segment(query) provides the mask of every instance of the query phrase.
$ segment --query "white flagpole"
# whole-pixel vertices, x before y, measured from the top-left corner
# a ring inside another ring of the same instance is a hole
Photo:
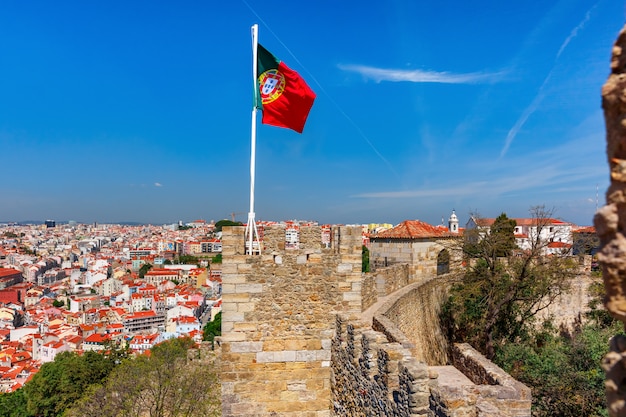
[[[246,245],[246,254],[253,254],[256,250],[260,254],[261,250],[258,232],[255,219],[254,204],[255,170],[256,136],[257,104],[257,96],[259,93],[257,87],[257,68],[258,64],[257,60],[258,50],[258,24],[252,25],[253,61],[254,104],[252,109],[251,132],[251,148],[250,171],[250,209],[248,214],[248,218],[245,235],[247,240]],[[256,242],[257,248],[254,247]]]

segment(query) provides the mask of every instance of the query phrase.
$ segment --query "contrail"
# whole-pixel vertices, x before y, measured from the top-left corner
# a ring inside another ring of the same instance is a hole
[[[563,43],[557,53],[555,60],[559,58],[561,54],[571,40],[577,36],[579,29],[580,31],[589,20],[591,16],[591,12],[597,7],[598,3],[596,3],[592,8],[588,10],[584,17],[583,21],[570,32],[570,34]]]
[[[486,82],[492,82],[496,81],[502,77],[503,73],[490,73],[480,72],[460,74],[455,74],[444,72],[417,70],[386,69],[359,65],[338,65],[338,68],[345,71],[356,72],[367,78],[372,79],[378,83],[382,81],[399,82],[428,83],[467,84]]]
[[[531,115],[535,112],[542,100],[545,95],[543,91],[546,85],[552,76],[554,69],[554,65],[553,68],[545,79],[540,88],[538,94],[534,98],[530,105],[526,108],[522,114],[518,119],[514,125],[509,131],[506,138],[504,146],[500,154],[500,159],[504,156],[508,150],[512,142],[519,131],[523,126]]]
[[[598,2],[587,11],[584,18],[576,27],[572,29],[570,33],[561,45],[555,57],[553,66],[541,85],[537,94],[529,106],[524,111],[513,126],[509,131],[505,140],[505,143],[500,154],[501,159],[507,152],[511,144],[519,131],[524,125],[530,116],[535,112],[544,96],[544,90],[554,71],[557,61],[566,47],[578,34],[578,33],[590,19],[592,11],[596,8],[599,2]]]

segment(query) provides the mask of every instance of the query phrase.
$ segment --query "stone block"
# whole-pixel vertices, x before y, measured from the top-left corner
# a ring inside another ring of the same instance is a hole
[[[228,332],[232,331],[234,327],[234,323],[232,322],[228,322],[222,321],[221,327],[221,331],[224,332]]]
[[[229,274],[227,275],[223,275],[223,281],[224,283],[233,284],[237,284],[246,283],[248,280],[247,276],[243,274]]]
[[[237,342],[246,341],[248,336],[244,333],[236,332],[230,332],[232,333],[223,334],[221,337],[222,343]]]
[[[249,272],[253,270],[253,266],[252,264],[244,263],[239,263],[241,264],[237,264],[237,268],[236,269],[238,273],[245,273]]]
[[[278,352],[274,352],[274,361],[277,362],[292,362],[296,361],[296,351],[276,351]]]
[[[317,359],[317,352],[315,351],[304,350],[300,351],[294,351],[296,352],[295,361],[302,362],[309,362],[316,361]]]
[[[232,342],[230,345],[231,352],[236,353],[245,353],[258,352],[262,351],[263,347],[263,342]]]
[[[263,342],[263,351],[281,351],[286,349],[286,342],[282,340],[267,340]]]
[[[331,360],[332,353],[331,350],[320,350],[316,351],[316,360],[321,361],[327,361]]]
[[[244,320],[244,313],[239,312],[235,312],[228,310],[222,310],[222,318],[224,321],[239,322],[243,322]]]
[[[250,312],[255,310],[256,305],[257,304],[248,302],[249,303],[237,303],[237,311],[242,312]]]
[[[346,301],[361,301],[362,297],[360,292],[356,292],[350,291],[348,292],[344,292],[343,295],[343,300]]]
[[[250,300],[250,295],[246,293],[233,293],[228,295],[226,299],[228,303],[234,303],[249,302]]]
[[[259,363],[266,363],[275,362],[274,359],[274,352],[270,351],[261,351],[263,352],[258,352],[256,355],[256,361]]]
[[[228,301],[227,295],[229,294],[233,294],[237,292],[237,285],[242,285],[240,284],[232,284],[225,282],[224,281],[222,285],[223,303],[229,302]]]
[[[223,302],[222,309],[222,319],[224,322],[224,317],[227,313],[232,312],[236,312],[237,310],[237,303],[233,302]]]
[[[236,289],[234,290],[238,293],[262,293],[263,291],[263,285],[261,284],[236,284]]]
[[[223,276],[228,275],[235,274],[237,271],[237,264],[224,262],[221,267]]]
[[[298,380],[300,381],[287,381],[287,390],[292,391],[307,391],[307,386],[306,381],[302,381]]]

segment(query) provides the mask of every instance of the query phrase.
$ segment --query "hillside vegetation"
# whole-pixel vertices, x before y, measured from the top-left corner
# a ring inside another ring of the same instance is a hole
[[[608,339],[620,330],[620,326],[600,307],[604,289],[599,274],[594,272],[597,283],[593,287],[595,297],[580,320],[568,328],[558,328],[549,320],[540,320],[538,314],[548,308],[558,297],[567,293],[570,283],[581,273],[577,259],[571,256],[545,255],[544,248],[549,240],[541,239],[541,228],[545,226],[552,213],[541,207],[531,209],[538,231],[529,248],[522,250],[516,247],[514,234],[515,222],[503,214],[494,221],[489,230],[473,230],[466,233],[461,251],[467,268],[459,283],[453,287],[450,296],[443,309],[442,323],[450,342],[468,342],[514,377],[531,388],[533,397],[532,416],[537,417],[589,417],[608,416],[605,404],[604,374],[601,368],[601,359],[608,351]]]
[[[105,355],[89,351],[82,355],[66,352],[58,355],[53,362],[44,364],[36,375],[22,388],[10,394],[0,395],[0,417],[169,417],[220,416],[220,387],[211,354],[195,349],[193,341],[187,337],[164,342],[154,347],[149,353],[131,359],[124,351],[112,349]]]

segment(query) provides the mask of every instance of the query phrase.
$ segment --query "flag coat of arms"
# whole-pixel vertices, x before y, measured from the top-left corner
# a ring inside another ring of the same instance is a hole
[[[277,59],[259,43],[258,45],[257,60],[256,107],[262,111],[262,123],[279,127],[289,128],[301,134],[316,96],[300,75],[288,67],[281,61]]]

